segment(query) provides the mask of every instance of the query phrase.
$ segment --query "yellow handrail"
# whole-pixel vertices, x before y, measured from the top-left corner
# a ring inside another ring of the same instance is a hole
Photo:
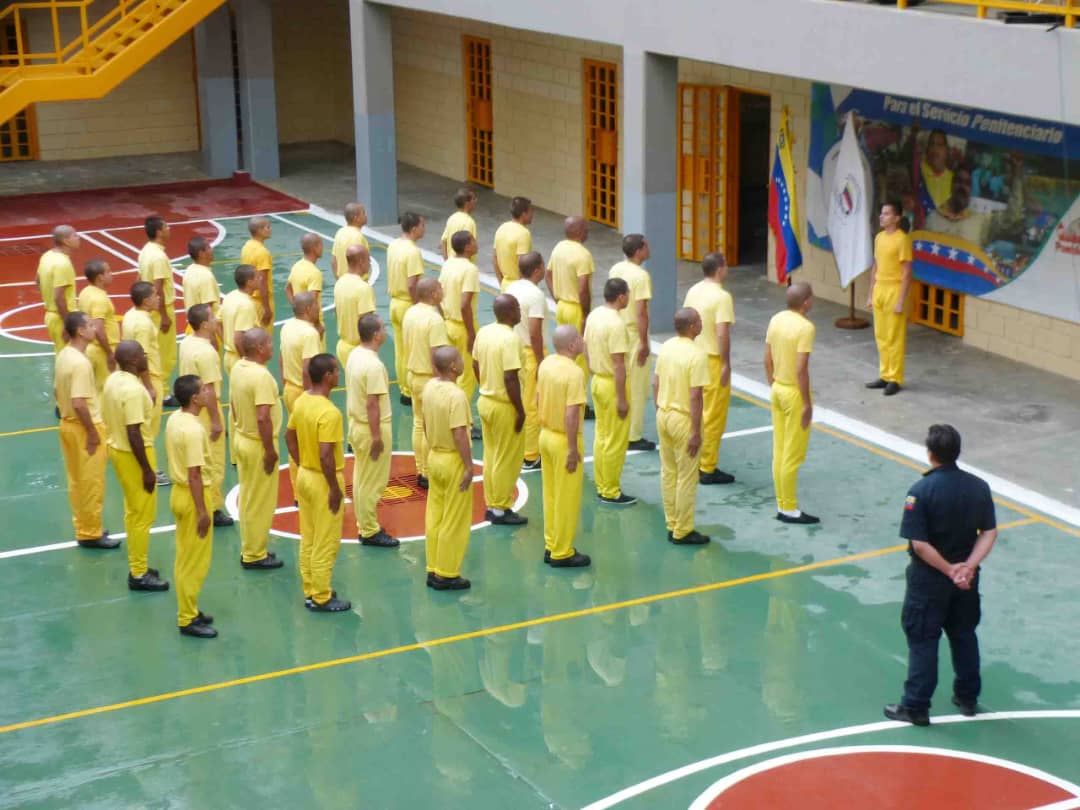
[[[935,0],[935,2],[969,7],[974,7],[978,18],[982,19],[986,18],[988,9],[1055,15],[1061,16],[1065,27],[1070,28],[1074,26],[1080,13],[1080,0],[1058,0],[1053,4],[1047,4],[1031,0]],[[902,9],[909,8],[909,0],[897,0],[897,8]]]

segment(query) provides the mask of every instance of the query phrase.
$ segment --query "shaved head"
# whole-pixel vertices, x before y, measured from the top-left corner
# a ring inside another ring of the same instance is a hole
[[[459,359],[460,355],[457,349],[452,346],[442,346],[435,349],[433,353],[433,363],[437,372],[442,373],[446,373],[450,371],[455,361]]]
[[[437,279],[429,277],[424,277],[419,280],[417,286],[417,299],[429,303],[435,299],[441,287],[440,283]]]
[[[315,295],[309,291],[305,291],[294,295],[292,303],[292,308],[295,316],[299,317],[308,312],[317,302]]]
[[[583,241],[588,231],[588,224],[586,218],[579,216],[570,216],[565,219],[564,224],[564,233],[567,238],[576,241]]]
[[[305,254],[313,252],[322,244],[322,237],[316,234],[308,232],[301,237],[300,243],[302,249]]]
[[[798,310],[814,295],[811,287],[808,283],[802,282],[792,284],[787,288],[786,295],[787,308],[794,310]]]
[[[347,203],[344,209],[344,216],[347,223],[351,225],[356,225],[362,218],[366,223],[366,212],[364,206],[358,202]]]
[[[262,345],[270,340],[269,334],[261,328],[256,327],[245,331],[241,336],[241,350],[244,356],[247,357],[257,352]]]
[[[521,318],[520,304],[514,296],[506,294],[500,294],[494,299],[493,306],[493,311],[499,323],[513,326],[520,322]]]
[[[264,228],[270,226],[270,219],[265,216],[257,216],[249,219],[248,224],[249,233],[254,236]]]
[[[134,366],[138,364],[138,360],[140,355],[144,354],[142,347],[136,340],[122,340],[117,346],[114,353],[114,357],[118,365],[122,368],[126,368]]]
[[[681,336],[688,334],[693,328],[695,323],[700,321],[700,316],[696,309],[689,307],[677,309],[674,316],[674,327],[677,333]]]
[[[370,253],[367,247],[361,244],[356,244],[347,248],[346,253],[346,261],[349,268],[365,268],[368,264],[370,257]]]
[[[55,245],[61,245],[77,233],[72,226],[66,224],[55,227],[53,231],[53,237]]]
[[[580,337],[578,331],[574,325],[565,324],[556,327],[552,335],[552,342],[555,349],[561,353],[570,349],[575,341]]]

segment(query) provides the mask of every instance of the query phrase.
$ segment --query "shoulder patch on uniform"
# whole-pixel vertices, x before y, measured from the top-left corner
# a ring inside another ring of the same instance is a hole
[[[913,495],[908,495],[905,500],[905,510],[910,511],[914,509],[917,498]]]

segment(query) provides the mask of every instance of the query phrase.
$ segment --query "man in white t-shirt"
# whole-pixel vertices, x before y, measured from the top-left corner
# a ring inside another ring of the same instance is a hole
[[[544,260],[539,252],[531,252],[520,256],[519,265],[522,277],[510,283],[505,292],[518,300],[521,311],[521,320],[515,328],[525,348],[523,399],[526,415],[525,430],[524,470],[540,469],[539,432],[540,427],[537,410],[537,369],[545,354],[545,347],[548,341],[547,326],[547,300],[538,283],[545,277]]]

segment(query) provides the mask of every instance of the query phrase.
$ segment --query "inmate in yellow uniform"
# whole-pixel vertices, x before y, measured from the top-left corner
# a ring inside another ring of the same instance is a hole
[[[362,245],[370,250],[368,241],[360,228],[350,225],[346,225],[338,229],[335,235],[332,248],[332,254],[336,261],[336,276],[339,278],[347,273],[347,254],[348,248],[354,245]]]
[[[344,439],[342,414],[327,397],[304,393],[297,401],[289,417],[288,428],[296,432],[300,466],[297,477],[297,491],[301,534],[299,564],[305,598],[309,598],[322,606],[332,597],[331,579],[340,545],[345,507],[343,471],[344,463],[342,446]],[[321,467],[320,443],[334,444],[335,469],[342,500],[337,512],[331,512],[328,505],[329,487]]]
[[[530,252],[532,248],[530,231],[527,227],[511,219],[499,226],[494,236],[494,249],[502,277],[501,286],[502,292],[513,281],[521,277],[518,261],[520,256]]]
[[[908,306],[906,301],[902,313],[894,312],[902,291],[903,263],[913,261],[912,242],[910,236],[898,228],[891,235],[882,230],[875,238],[874,255],[876,267],[873,295],[873,315],[875,338],[879,354],[879,376],[882,380],[902,385],[904,381],[904,369]]]
[[[413,422],[412,445],[418,474],[426,477],[428,472],[427,458],[428,448],[424,430],[424,388],[433,375],[433,368],[431,360],[431,349],[450,344],[445,322],[437,309],[429,304],[420,301],[409,309],[404,318],[402,329],[408,379],[413,399]]]
[[[806,455],[810,431],[801,427],[801,419],[804,402],[798,383],[798,355],[812,352],[816,328],[805,316],[790,310],[776,314],[770,321],[766,338],[773,359],[774,377],[771,392],[773,431],[773,477],[779,511],[792,511],[798,509],[797,494],[797,481],[798,471]]]
[[[455,383],[433,378],[426,385],[422,395],[428,406],[425,415],[425,428],[430,444],[430,479],[425,517],[427,571],[448,579],[458,577],[469,542],[473,499],[471,486],[462,493],[460,486],[465,468],[454,439],[453,429],[463,427],[468,431],[471,426],[470,407],[464,394]]]
[[[140,344],[146,354],[149,375],[155,392],[152,416],[149,427],[153,442],[156,441],[160,428],[162,413],[162,405],[165,394],[158,340],[159,328],[155,325],[154,320],[148,311],[131,308],[125,314],[122,321],[122,331],[124,340],[134,340]]]
[[[407,397],[412,396],[407,370],[406,357],[402,327],[404,316],[413,303],[408,286],[408,279],[415,276],[423,276],[424,269],[421,251],[414,241],[404,237],[400,237],[389,244],[387,251],[387,285],[390,298],[390,317],[394,340],[395,373],[401,394]]]
[[[265,273],[266,285],[269,295],[268,302],[272,320],[276,311],[273,287],[273,262],[271,253],[262,242],[252,238],[245,243],[241,251],[240,263],[254,266],[257,272],[255,278],[260,279],[260,273]],[[261,302],[261,290],[256,289],[252,294],[254,300]],[[260,322],[262,315],[262,309],[260,302],[259,312]]]
[[[55,397],[61,416],[59,435],[66,468],[69,500],[71,508],[76,540],[99,539],[103,534],[102,513],[105,489],[106,443],[106,430],[102,419],[92,364],[84,354],[68,344],[56,354],[54,384]],[[88,455],[86,449],[87,432],[72,406],[74,398],[84,399],[94,425],[102,442],[93,455]]]
[[[591,277],[595,271],[595,262],[590,252],[582,243],[569,239],[563,239],[555,245],[549,258],[548,267],[552,276],[553,293],[556,299],[556,324],[561,325],[572,325],[581,333],[584,329],[585,319],[588,313],[584,312],[580,299],[578,286],[580,277]],[[584,354],[578,356],[576,361],[588,377],[588,369]]]
[[[592,392],[596,413],[594,444],[594,476],[599,496],[606,498],[618,498],[621,494],[620,478],[627,450],[630,423],[628,418],[620,418],[617,409],[618,402],[615,381],[612,354],[623,354],[628,368],[631,361],[632,353],[628,334],[620,312],[608,306],[601,306],[587,317],[584,337],[588,350],[590,369],[592,373]]]
[[[130,575],[137,579],[147,572],[149,534],[157,509],[157,487],[148,494],[143,487],[142,469],[131,449],[127,434],[128,425],[139,425],[148,463],[152,471],[157,468],[153,444],[154,434],[150,429],[154,408],[149,394],[140,379],[124,370],[117,370],[109,376],[103,392],[102,407],[106,427],[109,457],[124,494],[125,526]]]
[[[303,362],[322,352],[321,339],[315,326],[306,321],[294,317],[289,319],[280,328],[280,351],[284,384],[283,399],[286,410],[291,415],[296,401],[304,392]],[[289,464],[289,477],[295,493],[297,482],[297,467],[290,457]]]
[[[707,354],[689,337],[675,336],[664,343],[657,357],[656,376],[658,381],[657,402],[657,424],[661,465],[662,493],[667,529],[677,541],[695,529],[694,514],[699,477],[698,458],[687,453],[687,449],[692,430],[690,403],[692,389],[707,387],[710,375]]]
[[[524,349],[523,376],[523,389],[522,393],[526,416],[524,432],[524,460],[531,462],[540,458],[539,444],[540,426],[537,411],[536,384],[538,367],[540,362],[532,348],[530,325],[539,320],[541,325],[542,352],[548,344],[547,315],[547,300],[542,290],[534,282],[524,279],[520,279],[507,286],[506,293],[515,297],[518,301],[521,313],[521,321],[514,328],[522,342]],[[584,361],[579,364],[585,370]]]
[[[553,354],[546,357],[539,367],[537,387],[539,403],[541,467],[543,490],[543,503],[545,548],[553,561],[573,557],[575,552],[573,544],[579,521],[584,472],[583,463],[579,462],[573,474],[567,471],[566,464],[569,448],[565,425],[566,407],[579,406],[583,412],[586,401],[585,375],[576,363],[563,355]],[[577,440],[579,456],[584,457],[582,432],[579,428]]]
[[[305,258],[301,258],[291,267],[287,282],[291,287],[294,295],[303,292],[313,292],[317,294],[317,298],[321,297],[323,285],[323,278],[322,271],[312,262]]]
[[[166,426],[165,435],[169,474],[173,482],[170,498],[170,507],[176,521],[176,543],[174,577],[178,607],[178,627],[185,627],[198,616],[198,597],[211,563],[213,540],[213,525],[212,520],[204,538],[198,535],[198,516],[195,501],[188,482],[188,473],[191,468],[201,468],[204,490],[203,497],[208,516],[212,511],[210,504],[211,495],[206,468],[210,454],[209,436],[199,418],[183,411],[177,411],[170,416]]]
[[[114,352],[120,338],[120,324],[116,317],[114,306],[106,291],[89,283],[78,295],[78,309],[86,314],[91,321],[99,319],[103,321],[107,342]],[[86,355],[93,367],[98,393],[102,392],[105,381],[109,374],[107,355],[95,339],[87,347]]]
[[[461,231],[469,232],[475,240],[478,234],[477,227],[474,219],[470,214],[463,211],[456,211],[448,217],[440,240],[443,245],[448,258],[454,257],[454,251],[451,244],[451,240],[454,234]],[[475,254],[469,261],[475,265],[477,261]]]
[[[724,369],[715,325],[722,323],[735,324],[732,296],[718,283],[709,279],[702,279],[688,290],[683,306],[695,309],[700,315],[702,322],[702,331],[695,340],[696,344],[706,352],[709,366],[709,381],[704,390],[704,406],[702,424],[702,444],[699,469],[701,473],[710,473],[716,470],[722,437],[726,427],[731,395],[730,383],[724,387],[720,383]]]
[[[627,359],[627,390],[629,401],[629,442],[642,440],[645,408],[652,380],[651,366],[652,358],[648,356],[644,364],[639,366],[637,355],[640,339],[637,317],[640,302],[652,300],[651,276],[644,267],[625,260],[614,265],[609,272],[609,278],[621,278],[627,282],[629,289],[628,305],[621,313],[628,332],[629,348]]]
[[[524,454],[524,428],[520,433],[514,430],[517,411],[510,401],[505,384],[505,372],[517,372],[519,387],[523,395],[523,348],[520,338],[511,326],[495,322],[478,330],[474,347],[476,359],[480,368],[480,395],[478,407],[483,433],[483,475],[485,498],[488,508],[505,510],[512,508],[515,487]]]
[[[37,270],[37,281],[45,312],[45,326],[57,352],[67,343],[64,334],[63,318],[58,312],[55,300],[55,289],[64,287],[64,297],[68,312],[74,311],[76,307],[76,298],[75,273],[70,257],[58,249],[51,249],[42,254]]]
[[[392,418],[389,397],[389,373],[375,352],[362,346],[357,346],[350,355],[345,370],[349,440],[354,452],[353,481],[353,506],[360,538],[373,537],[381,530],[377,514],[377,506],[389,480],[392,456]],[[373,439],[367,412],[367,401],[369,396],[377,396],[379,404],[379,430],[384,450],[374,462],[370,457]]]
[[[276,466],[267,475],[263,465],[264,449],[259,432],[257,418],[257,406],[269,406],[275,449],[279,439],[282,418],[281,405],[277,381],[264,365],[242,358],[235,364],[230,375],[230,409],[234,432],[233,450],[236,459],[239,484],[239,512],[242,562],[256,562],[267,557],[267,542],[278,493],[278,470]]]
[[[224,362],[226,373],[231,376],[233,366],[241,359],[240,347],[234,346],[234,335],[259,326],[259,306],[252,296],[240,290],[233,290],[225,296],[220,308],[225,353]]]
[[[173,277],[173,270],[163,246],[155,242],[147,242],[138,255],[138,272],[140,280],[156,285],[156,281],[161,281],[163,302],[166,314],[171,322],[167,332],[160,332],[160,313],[156,310],[150,314],[156,329],[159,346],[160,374],[162,380],[168,380],[175,369],[177,361],[177,353],[175,299],[175,287]]]
[[[357,274],[346,272],[336,282],[334,288],[334,300],[338,332],[336,354],[340,368],[344,369],[351,353],[360,343],[358,321],[364,315],[375,311],[375,298],[374,291],[370,284]]]
[[[453,256],[444,262],[440,275],[444,295],[441,303],[450,344],[457,348],[463,359],[464,369],[457,382],[471,402],[477,386],[477,381],[472,363],[473,356],[468,347],[468,336],[463,317],[463,293],[472,293],[471,310],[474,327],[478,327],[479,273],[478,267],[468,259]]]
[[[222,410],[223,379],[220,355],[209,340],[190,334],[179,345],[178,375],[197,375],[204,384],[212,386],[216,396],[217,421],[223,428],[223,432],[215,439],[210,438],[213,415],[208,407],[201,409],[198,419],[208,436],[208,453],[203,468],[203,479],[209,493],[207,507],[211,512],[224,508],[223,480],[225,472],[226,440]]]
[[[199,304],[208,304],[215,318],[219,317],[221,302],[220,287],[211,269],[207,266],[192,262],[184,272],[182,285],[184,306],[188,310]],[[189,323],[185,329],[185,334],[189,335],[193,333]]]

